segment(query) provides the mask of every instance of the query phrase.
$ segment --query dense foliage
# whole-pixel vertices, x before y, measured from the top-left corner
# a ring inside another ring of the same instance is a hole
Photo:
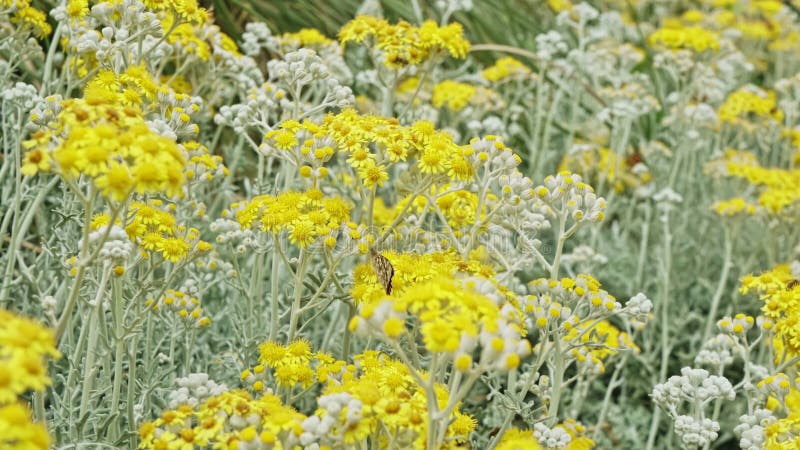
[[[378,1],[366,1],[351,15],[295,12],[305,26],[285,30],[293,2],[216,2],[207,10],[194,0],[72,0],[55,2],[47,15],[40,1],[0,0],[0,445],[2,449],[89,448],[193,449],[454,449],[729,448],[785,450],[800,448],[800,250],[800,183],[800,8],[788,1],[758,0],[535,2],[414,1],[384,10]],[[477,13],[502,2],[494,22]]]

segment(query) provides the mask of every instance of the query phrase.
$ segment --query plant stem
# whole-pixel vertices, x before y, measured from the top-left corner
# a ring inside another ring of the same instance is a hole
[[[287,343],[292,342],[295,338],[299,317],[301,313],[301,301],[304,288],[303,280],[307,264],[307,254],[305,249],[301,249],[298,259],[298,266],[295,275],[294,298],[292,305],[289,328],[288,339]]]
[[[111,273],[111,267],[107,262],[103,268],[100,282],[98,286],[88,324],[83,325],[89,327],[88,337],[84,365],[84,373],[83,378],[79,420],[83,420],[86,416],[90,403],[93,387],[96,369],[95,360],[97,356],[98,350],[99,326],[100,316],[103,312],[103,299],[105,292],[105,288]]]
[[[732,263],[732,258],[733,240],[731,237],[731,232],[727,224],[724,224],[724,248],[723,265],[718,284],[712,298],[710,310],[707,317],[702,340],[701,345],[709,338],[713,326],[716,322],[717,318],[717,313],[721,299],[724,293]]]

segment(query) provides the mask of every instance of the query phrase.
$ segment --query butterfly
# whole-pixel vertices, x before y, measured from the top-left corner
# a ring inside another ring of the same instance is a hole
[[[374,249],[370,249],[370,258],[372,266],[377,275],[379,281],[384,288],[387,295],[391,295],[392,291],[392,281],[394,274],[394,268],[388,259]]]

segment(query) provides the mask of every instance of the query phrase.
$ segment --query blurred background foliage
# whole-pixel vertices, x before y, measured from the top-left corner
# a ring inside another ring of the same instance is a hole
[[[407,0],[385,0],[381,1],[345,0],[324,1],[314,0],[295,0],[275,1],[253,0],[203,0],[204,6],[214,9],[216,18],[226,33],[238,38],[246,23],[250,21],[262,21],[268,24],[273,32],[293,32],[303,28],[313,27],[333,38],[341,26],[360,12],[381,8],[383,16],[392,21],[403,19],[415,23],[414,2]],[[536,34],[543,28],[543,22],[552,16],[544,0],[477,0],[472,11],[455,13],[452,19],[464,24],[469,39],[475,43],[490,43],[530,47]],[[440,17],[432,1],[418,1],[424,19]]]

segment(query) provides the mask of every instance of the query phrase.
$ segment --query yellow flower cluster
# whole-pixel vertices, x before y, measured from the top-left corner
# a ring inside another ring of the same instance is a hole
[[[619,350],[630,350],[637,354],[640,350],[627,333],[622,331],[607,320],[598,321],[593,318],[582,321],[565,335],[565,339],[575,342],[574,347],[570,352],[579,365],[588,362],[601,372],[605,372],[604,360],[610,356],[617,354]]]
[[[719,38],[717,34],[713,32],[697,26],[689,26],[691,27],[660,28],[649,36],[648,41],[649,45],[655,47],[661,47],[669,49],[689,49],[699,53],[710,49],[715,51],[719,49]]]
[[[170,12],[176,15],[180,20],[200,25],[204,23],[209,19],[209,12],[203,8],[199,7],[197,0],[143,0],[144,5],[149,9],[156,11],[163,11]]]
[[[351,209],[351,205],[339,197],[327,197],[318,189],[312,189],[305,192],[284,192],[277,195],[260,195],[246,202],[232,204],[231,208],[242,228],[252,229],[257,228],[264,232],[275,234],[287,231],[292,244],[305,249],[321,238],[325,239],[325,244],[330,247],[334,246],[337,230],[348,222]],[[333,239],[332,244],[327,238]],[[352,238],[359,239],[361,236]]]
[[[539,443],[534,436],[532,430],[522,430],[513,426],[504,434],[502,439],[495,448],[498,450],[544,450],[549,447]],[[563,447],[559,447],[560,450],[589,450],[594,448],[595,444],[592,440],[585,436],[585,427],[573,420],[568,419],[555,427],[564,430],[571,438],[569,443]]]
[[[410,126],[402,126],[397,119],[358,114],[355,110],[349,109],[336,114],[328,114],[319,125],[310,121],[285,121],[275,130],[269,132],[265,135],[268,145],[286,152],[291,162],[298,166],[302,176],[323,178],[329,172],[321,165],[332,157],[335,150],[347,155],[347,163],[354,169],[365,186],[370,187],[383,185],[388,178],[387,165],[400,161],[405,161],[411,157],[417,157],[416,167],[424,174],[443,175],[461,180],[468,180],[474,173],[467,158],[470,148],[457,145],[450,134],[436,130],[432,123],[425,121],[417,122]],[[330,148],[330,139],[335,143],[335,149]]]
[[[203,314],[203,310],[200,306],[200,300],[197,298],[179,290],[167,289],[158,301],[154,299],[147,299],[145,305],[154,311],[165,310],[175,313],[189,324],[195,327],[205,327],[211,324],[211,319]]]
[[[380,443],[378,448],[390,448],[425,449],[427,441],[428,415],[426,393],[416,382],[405,364],[376,351],[367,351],[354,357],[355,367],[348,370],[341,382],[329,382],[323,392],[327,396],[345,394],[361,404],[361,418],[355,423],[347,421],[348,411],[347,406],[337,413],[334,427],[327,433],[331,436],[341,435],[345,444],[351,444],[342,448],[356,448],[352,445],[372,435],[372,441]],[[440,449],[456,449],[463,448],[460,443],[466,442],[468,436],[475,428],[478,421],[455,408],[451,414],[446,431],[446,442]],[[448,403],[449,394],[445,386],[437,385],[435,389],[437,403],[442,407]],[[331,413],[328,409],[320,408],[316,414],[323,418]],[[391,441],[395,446],[386,446]]]
[[[652,177],[647,169],[643,166],[641,167],[645,170],[634,172],[633,168],[637,163],[635,158],[627,158],[607,148],[603,147],[574,154],[568,154],[564,156],[557,171],[568,171],[579,174],[596,185],[600,184],[602,180],[612,186],[616,192],[622,192],[628,189],[638,187],[651,181]]]
[[[773,213],[779,214],[792,205],[800,199],[800,170],[761,167],[757,163],[749,164],[727,163],[727,171],[729,176],[741,178],[762,189],[758,199],[758,204]]]
[[[740,165],[753,165],[758,166],[758,159],[754,153],[747,151],[743,151],[731,148],[729,148],[724,151],[722,155],[709,161],[704,167],[704,173],[708,175],[717,176],[729,176],[728,165],[732,163]]]
[[[526,331],[521,322],[521,315],[514,305],[516,299],[506,291],[496,290],[491,297],[479,291],[487,285],[495,289],[489,280],[476,278],[459,281],[450,275],[440,277],[410,286],[403,291],[380,303],[365,303],[360,306],[359,315],[353,318],[349,325],[351,330],[360,334],[374,334],[390,340],[397,339],[411,328],[406,325],[406,317],[415,317],[424,344],[428,351],[445,354],[453,358],[453,363],[458,370],[465,372],[475,369],[481,371],[491,368],[502,370],[512,370],[518,367],[522,358],[531,353],[528,341],[522,338]],[[472,362],[472,352],[481,343],[483,348],[479,361]]]
[[[418,255],[407,253],[384,252],[384,256],[388,259],[394,268],[394,276],[392,281],[393,295],[400,295],[407,289],[435,278],[451,276],[457,273],[491,278],[494,274],[493,268],[475,257],[463,262],[455,250],[433,253]],[[357,304],[366,304],[376,306],[385,296],[385,288],[379,283],[378,278],[371,264],[366,263],[357,266],[354,270],[354,285],[351,291],[351,295]]]
[[[188,155],[188,161],[185,167],[184,173],[189,189],[193,188],[195,182],[206,181],[211,181],[218,177],[227,177],[229,174],[229,170],[224,164],[222,156],[210,154],[207,147],[195,141],[190,141],[182,144]]]
[[[456,189],[449,184],[431,186],[430,195],[452,231],[455,237],[460,238],[474,226],[476,221],[478,204],[479,203],[477,194],[461,189]],[[426,197],[408,195],[397,202],[391,207],[387,207],[382,201],[376,202],[374,214],[375,218],[374,224],[388,226],[403,212],[410,212],[423,213],[432,209]],[[398,239],[414,237],[425,239],[426,231],[420,227],[400,232],[396,229],[394,235]],[[481,208],[480,221],[486,219],[488,208],[487,204],[498,200],[497,196],[489,191]],[[486,227],[482,226],[478,231],[485,231]],[[408,206],[409,201],[414,202]]]
[[[257,446],[266,444],[271,448],[281,450],[293,449],[302,431],[302,422],[306,417],[292,408],[283,404],[279,397],[268,393],[255,398],[248,392],[241,390],[232,390],[212,397],[195,406],[183,405],[176,409],[163,412],[159,418],[152,422],[145,423],[139,428],[140,449],[189,449],[209,447],[224,449],[236,449],[241,445],[245,447],[250,443]]]
[[[83,98],[64,100],[56,121],[48,129],[37,132],[24,145],[28,150],[22,165],[23,174],[29,175],[52,170],[69,181],[81,175],[91,178],[97,188],[108,198],[121,202],[132,192],[143,194],[165,194],[169,196],[181,196],[185,180],[184,167],[186,163],[185,151],[173,140],[154,133],[143,119],[141,109],[132,105],[126,105],[127,92],[118,93],[119,86],[115,74],[99,74],[86,88]],[[131,91],[137,99],[139,93]]]
[[[401,448],[425,449],[426,445],[428,418],[426,393],[416,382],[404,364],[376,351],[368,351],[353,357],[354,364],[347,365],[323,353],[313,353],[306,341],[296,341],[284,347],[270,341],[261,345],[260,366],[242,373],[242,379],[251,382],[256,391],[265,391],[256,397],[243,390],[230,391],[211,397],[194,407],[183,405],[163,413],[157,420],[143,424],[139,431],[142,449],[213,447],[227,449],[264,445],[276,449],[299,449],[300,438],[317,440],[321,449],[348,448],[360,445],[369,438],[372,442],[392,442]],[[263,385],[263,375],[253,384],[252,380],[266,371],[266,366],[274,369],[275,379],[279,386],[292,386],[298,383],[305,388],[320,386],[322,391],[315,414],[308,417],[285,405]],[[461,412],[455,407],[446,431],[447,442],[443,449],[463,448],[458,442],[465,442],[477,423],[473,418]],[[444,386],[436,385],[436,401],[441,405],[448,404],[449,394]],[[323,433],[313,427],[324,419],[329,424]],[[338,395],[347,401],[338,408],[331,407]],[[299,372],[283,379],[280,372]],[[318,361],[316,371],[307,365]],[[389,448],[381,443],[379,448]]]
[[[787,30],[777,14],[782,8],[781,2],[768,0],[766,1],[741,1],[715,2],[710,10],[705,12],[697,9],[690,9],[684,12],[680,17],[664,20],[672,27],[679,27],[683,25],[691,25],[702,26],[721,33],[726,33],[728,37],[745,40],[767,42],[768,49],[781,51],[797,47],[797,35],[796,31]]]
[[[573,5],[570,0],[547,0],[548,5],[553,11],[557,12],[568,11],[572,9]]]
[[[161,255],[164,260],[174,263],[182,261],[197,253],[205,253],[213,249],[212,244],[199,239],[199,230],[182,225],[178,225],[176,219],[167,209],[175,208],[174,204],[166,206],[159,200],[151,200],[146,203],[138,202],[131,203],[126,223],[124,227],[129,238],[143,250],[142,256],[147,257],[156,252]],[[93,227],[106,226],[109,219],[107,214],[102,214],[93,220]]]
[[[775,397],[770,397],[767,402],[767,408],[779,417],[778,420],[772,421],[764,427],[764,432],[765,438],[764,448],[768,450],[788,450],[800,447],[800,390],[796,388],[798,380],[796,380],[794,385],[787,380],[786,386],[783,390],[788,392],[783,396],[782,401],[778,401]]]
[[[465,228],[470,227],[474,225],[479,201],[477,194],[464,190],[450,191],[450,184],[441,187],[439,191],[445,193],[436,197],[436,203],[450,226],[453,230],[454,235],[457,237],[462,237]],[[480,213],[480,218],[485,218],[487,208],[484,204]],[[498,199],[492,194],[487,194],[488,201],[492,201]],[[420,202],[421,209],[425,208],[425,203],[424,199]]]
[[[204,23],[188,23],[180,18],[176,19],[173,15],[166,15],[161,20],[164,33],[169,33],[167,40],[170,44],[175,44],[178,48],[180,53],[185,56],[195,56],[203,61],[210,61],[217,47],[232,54],[238,58],[241,54],[234,40],[229,36],[221,31],[217,25],[198,26]]]
[[[757,210],[755,205],[751,204],[741,197],[735,197],[725,201],[717,201],[711,207],[718,215],[730,217],[740,214],[749,215],[755,215]]]
[[[476,93],[476,87],[469,84],[450,80],[446,80],[434,85],[431,99],[433,106],[440,108],[444,106],[453,111],[459,111],[465,108]]]
[[[757,276],[749,275],[742,278],[740,292],[744,294],[753,291],[757,292],[764,303],[761,309],[763,316],[769,321],[767,326],[774,329],[776,339],[790,356],[800,356],[800,286],[790,282],[795,279],[788,265],[779,265],[770,270]]]
[[[418,105],[423,101],[429,101],[434,107],[439,108],[445,107],[452,111],[461,111],[468,105],[483,111],[499,110],[503,105],[503,99],[497,92],[487,87],[449,80],[443,81],[432,86],[429,82],[420,86],[420,78],[413,76],[405,79],[397,85],[396,91],[401,97],[402,101],[413,102],[414,105]]]
[[[314,28],[305,28],[293,33],[285,33],[280,37],[281,41],[287,41],[292,43],[296,46],[309,48],[313,48],[327,46],[334,42],[323,34],[318,30]]]
[[[371,38],[373,42],[373,46],[383,54],[383,63],[388,67],[397,69],[410,65],[416,65],[446,52],[455,58],[465,58],[470,46],[469,42],[463,37],[463,30],[460,24],[455,23],[440,27],[432,20],[425,21],[419,28],[401,20],[393,25],[384,19],[363,15],[357,17],[344,25],[339,31],[339,40],[344,45],[349,42],[361,43]]]
[[[329,354],[321,352],[313,352],[307,340],[296,340],[285,346],[272,341],[266,341],[259,346],[259,365],[243,371],[240,378],[247,383],[256,391],[261,391],[265,389],[265,382],[270,371],[266,369],[272,369],[272,377],[276,386],[284,388],[291,388],[298,385],[305,390],[315,383],[324,383],[329,381],[332,376],[339,376],[346,369],[346,363],[335,359]]]
[[[524,64],[518,60],[512,57],[504,57],[495,61],[493,65],[486,68],[482,71],[482,77],[486,80],[495,83],[510,80],[526,78],[531,74],[531,70]]]
[[[739,118],[746,118],[749,113],[761,118],[773,119],[779,122],[783,120],[783,113],[777,106],[775,93],[771,91],[766,91],[749,89],[746,87],[738,90],[729,95],[720,107],[718,115],[720,123],[737,123]]]
[[[47,15],[43,12],[31,6],[30,0],[0,0],[0,11],[11,9],[10,19],[10,23],[20,29],[29,31],[39,38],[43,38],[51,34],[52,28],[47,20]],[[0,17],[4,16],[0,13]]]
[[[523,306],[525,313],[531,316],[536,327],[543,333],[549,330],[562,329],[567,332],[571,332],[581,321],[575,314],[581,311],[586,314],[585,310],[609,313],[618,310],[621,306],[612,295],[602,289],[599,281],[590,275],[580,274],[573,278],[566,277],[559,280],[541,278],[530,282],[532,294],[527,300]]]
[[[46,371],[45,358],[50,357],[59,358],[60,354],[56,349],[52,333],[36,322],[16,315],[0,308],[0,448],[12,450],[45,449],[49,448],[49,437],[45,425],[31,422],[31,413],[23,399],[23,395],[32,391],[43,391],[51,383]]]

